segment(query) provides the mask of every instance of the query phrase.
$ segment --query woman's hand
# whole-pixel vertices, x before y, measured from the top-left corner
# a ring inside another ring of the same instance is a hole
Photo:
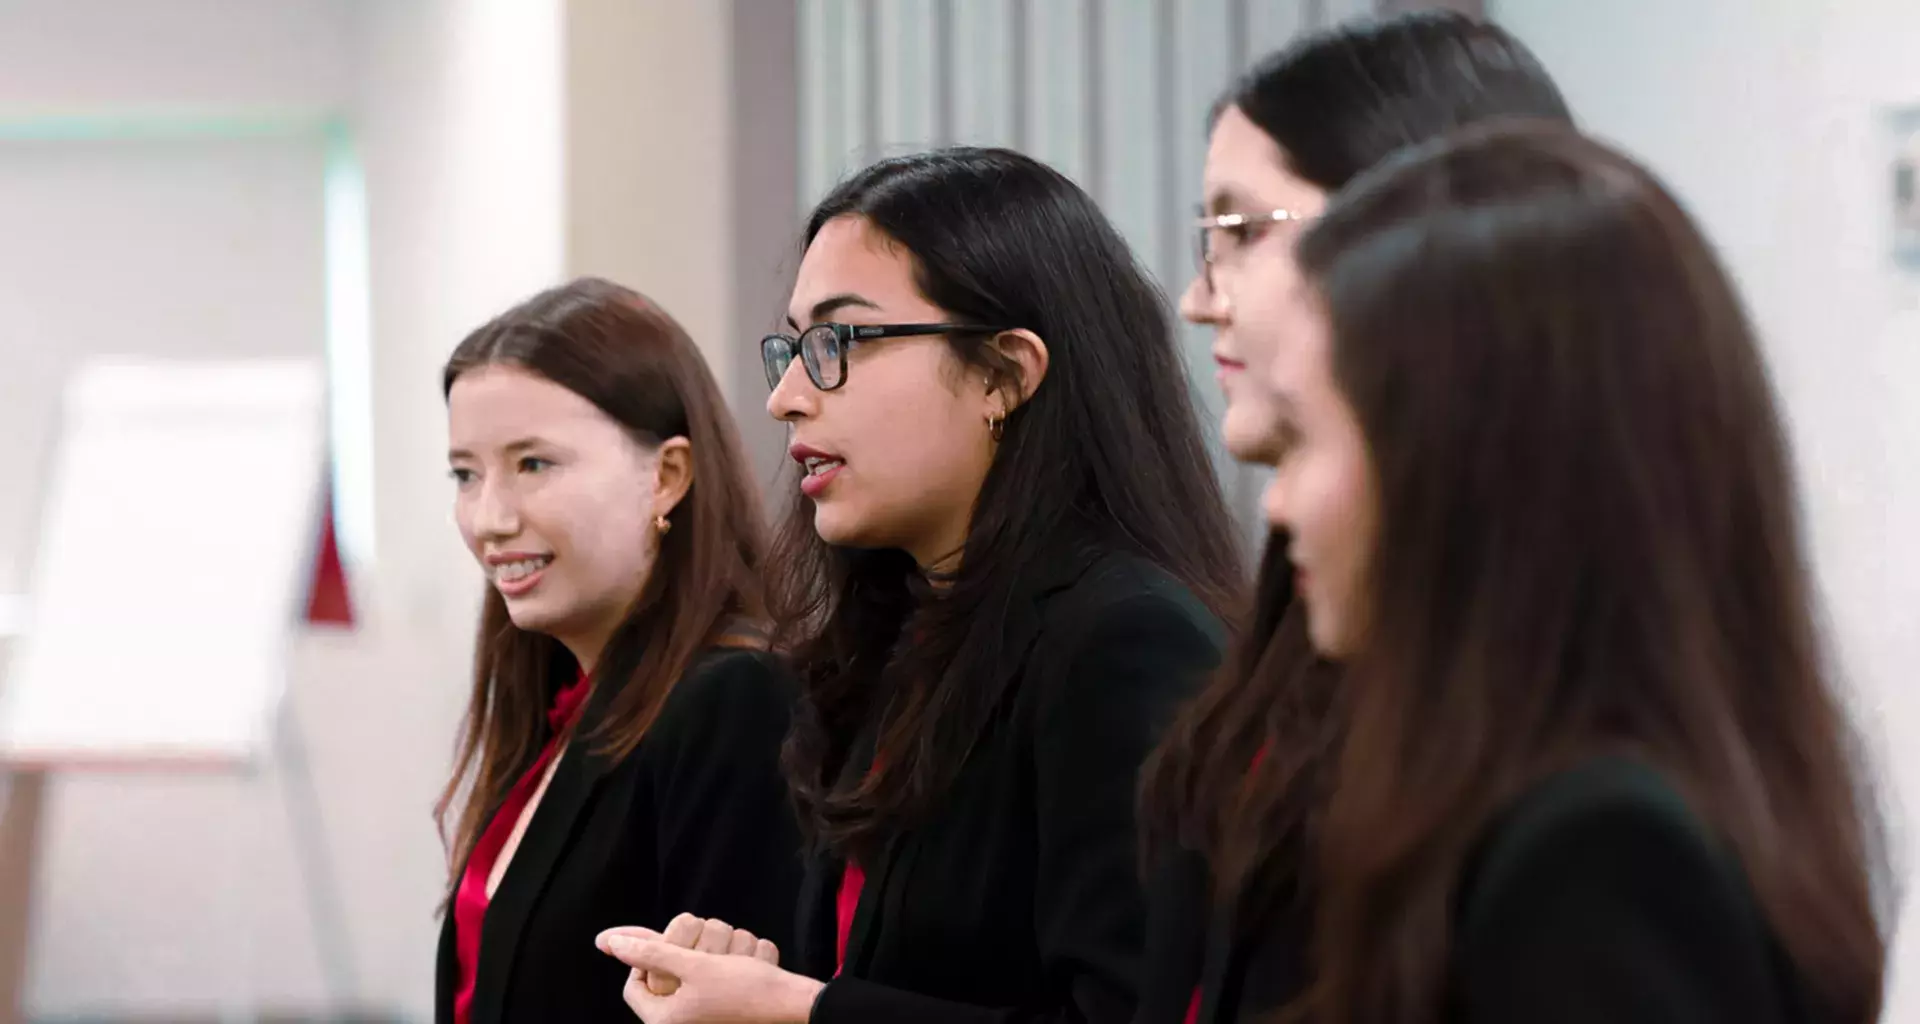
[[[660,940],[683,948],[718,954],[754,957],[777,967],[780,961],[778,946],[743,929],[736,929],[719,919],[704,919],[689,913],[681,913],[670,922],[664,934],[641,927],[619,927],[605,931],[596,943],[604,952],[608,949],[603,939],[610,935],[645,940]],[[646,987],[655,995],[671,995],[678,987],[678,979],[659,972],[642,972]]]
[[[823,984],[813,979],[781,970],[758,952],[761,941],[756,939],[752,955],[731,955],[740,931],[728,929],[726,953],[688,949],[646,929],[624,928],[604,932],[595,940],[600,949],[632,968],[623,996],[631,1009],[647,1024],[805,1024]],[[675,983],[662,995],[655,986],[665,979]]]

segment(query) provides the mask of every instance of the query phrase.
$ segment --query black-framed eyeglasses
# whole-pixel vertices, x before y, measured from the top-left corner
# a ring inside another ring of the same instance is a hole
[[[763,364],[769,388],[776,388],[797,354],[800,358],[812,383],[821,390],[832,390],[844,385],[848,374],[848,353],[854,342],[888,338],[964,333],[996,334],[1010,328],[953,323],[919,323],[880,325],[858,325],[824,322],[809,327],[796,337],[777,333],[765,336],[761,341]]]
[[[1290,209],[1277,209],[1261,213],[1202,214],[1193,222],[1197,233],[1196,268],[1210,291],[1213,287],[1213,267],[1223,249],[1236,249],[1247,242],[1252,231],[1276,223],[1305,221],[1309,216]],[[1226,247],[1219,244],[1216,237],[1223,235],[1230,240]]]

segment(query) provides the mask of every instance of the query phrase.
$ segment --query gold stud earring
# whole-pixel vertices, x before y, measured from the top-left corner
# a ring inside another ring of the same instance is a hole
[[[665,535],[670,530],[672,523],[663,515],[657,515],[654,521],[654,525],[656,529],[660,534]]]

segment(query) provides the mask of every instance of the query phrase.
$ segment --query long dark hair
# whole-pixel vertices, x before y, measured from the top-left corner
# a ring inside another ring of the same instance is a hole
[[[1326,744],[1317,710],[1329,707],[1338,673],[1313,658],[1281,535],[1270,538],[1257,576],[1255,612],[1214,681],[1185,708],[1142,773],[1149,851],[1174,841],[1207,854],[1218,896],[1246,901],[1243,925],[1253,928],[1291,877],[1302,819],[1294,809],[1314,804]],[[1236,107],[1275,141],[1289,170],[1331,194],[1400,148],[1434,139],[1467,124],[1506,117],[1572,122],[1565,101],[1545,70],[1523,44],[1495,25],[1452,11],[1424,11],[1376,21],[1354,22],[1308,36],[1260,61],[1226,91],[1214,114]]]
[[[1222,616],[1238,602],[1241,572],[1227,512],[1210,466],[1164,300],[1090,197],[1058,172],[1022,154],[998,149],[958,148],[882,161],[845,181],[815,208],[806,229],[807,244],[834,218],[858,215],[911,255],[920,293],[957,320],[1029,328],[1046,341],[1051,365],[1031,397],[1007,416],[1004,437],[975,504],[957,581],[939,600],[918,600],[910,590],[918,568],[904,551],[831,548],[815,534],[810,501],[798,497],[778,537],[770,582],[778,645],[792,653],[803,682],[803,701],[785,752],[789,776],[808,831],[832,849],[863,855],[904,827],[944,793],[1002,695],[995,688],[1004,661],[1018,656],[1001,639],[1007,611],[1023,569],[1076,548],[1131,552],[1159,566]],[[882,759],[867,776],[842,787],[838,778],[858,733],[877,724]],[[949,344],[962,362],[1003,377],[1016,371],[980,336],[954,335]]]
[[[699,651],[711,645],[764,645],[765,603],[761,574],[765,541],[761,506],[736,431],[714,379],[692,339],[665,311],[629,289],[590,277],[543,292],[474,331],[456,347],[443,372],[443,394],[464,374],[481,367],[506,363],[532,372],[584,397],[646,446],[685,436],[693,468],[691,488],[672,511],[647,583],[595,667],[593,687],[616,686],[587,739],[605,756],[623,757],[638,744],[675,682]],[[489,587],[480,619],[472,687],[453,770],[434,811],[456,872],[492,813],[550,736],[546,712],[558,690],[576,678],[577,664],[557,639],[514,626],[502,597]]]
[[[1473,843],[1495,813],[1548,774],[1599,754],[1624,753],[1658,769],[1737,857],[1776,936],[1817,1002],[1819,1020],[1868,1024],[1878,1016],[1885,951],[1872,900],[1879,846],[1863,768],[1823,658],[1787,440],[1758,344],[1732,283],[1696,227],[1657,180],[1630,160],[1564,129],[1484,127],[1368,175],[1301,239],[1297,255],[1329,318],[1334,381],[1354,410],[1372,457],[1379,528],[1368,565],[1365,643],[1346,667],[1332,791],[1314,845],[1317,912],[1313,1020],[1429,1022],[1445,997],[1453,895]]]

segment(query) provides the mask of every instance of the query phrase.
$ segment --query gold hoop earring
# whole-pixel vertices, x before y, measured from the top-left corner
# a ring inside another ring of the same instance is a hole
[[[663,515],[657,515],[654,521],[654,525],[657,531],[662,535],[668,533],[671,528],[671,522]]]
[[[998,443],[1003,439],[1005,424],[1005,416],[1002,412],[988,415],[987,421],[990,437],[993,442]]]

